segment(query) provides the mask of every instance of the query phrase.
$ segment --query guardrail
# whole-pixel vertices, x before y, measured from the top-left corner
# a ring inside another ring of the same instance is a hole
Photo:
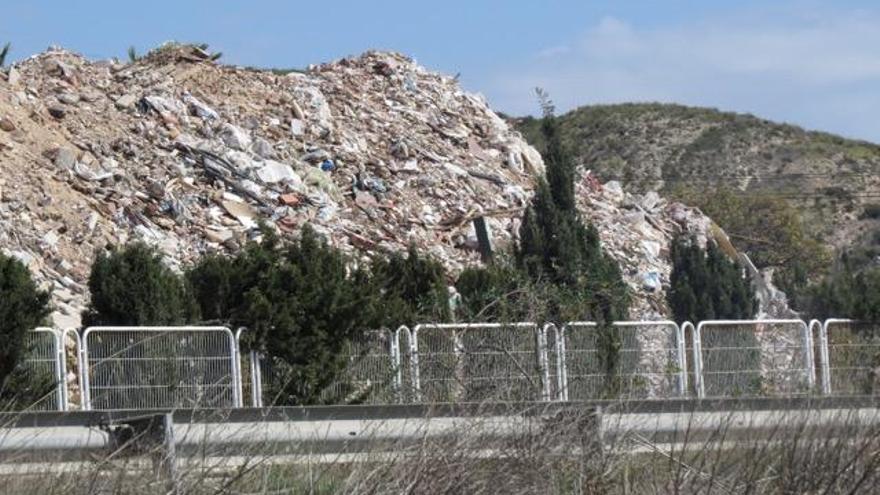
[[[831,318],[825,322],[793,320],[720,320],[678,324],[670,321],[622,321],[603,326],[593,322],[570,322],[560,325],[529,322],[499,323],[429,324],[365,333],[345,348],[345,366],[337,382],[322,395],[326,400],[388,404],[506,400],[568,401],[604,398],[651,398],[795,395],[872,394],[880,391],[880,325]],[[244,327],[233,333],[225,327],[93,327],[81,333],[43,328],[33,331],[26,365],[35,372],[51,375],[54,385],[53,393],[31,409],[47,410],[96,409],[111,410],[168,407],[234,407],[271,405],[281,364],[243,346]],[[67,368],[76,369],[77,381],[68,383]],[[78,388],[79,401],[70,400],[73,388]],[[69,343],[76,352],[65,353]]]
[[[479,440],[464,447],[484,458],[510,456],[511,439],[522,441],[524,434],[554,439],[560,459],[586,446],[637,452],[639,443],[619,441],[636,437],[678,453],[689,445],[700,447],[723,437],[718,448],[729,449],[804,435],[805,425],[828,428],[835,441],[850,440],[867,430],[852,427],[876,428],[880,422],[879,397],[772,398],[637,400],[408,405],[291,407],[117,411],[86,411],[62,413],[0,413],[3,437],[0,443],[0,464],[13,464],[15,473],[45,473],[96,458],[110,457],[117,459],[152,457],[155,474],[175,484],[178,468],[210,456],[223,456],[240,463],[273,456],[300,457],[309,462],[339,462],[339,454],[364,455],[345,459],[378,462],[377,452],[402,452],[405,447],[462,433]],[[316,453],[329,454],[324,461],[310,457]],[[31,471],[22,468],[31,463],[37,466]]]

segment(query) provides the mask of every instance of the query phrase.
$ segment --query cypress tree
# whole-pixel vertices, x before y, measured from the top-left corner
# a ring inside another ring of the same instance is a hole
[[[694,240],[679,236],[673,242],[671,252],[673,267],[670,279],[671,287],[667,294],[668,302],[674,318],[678,322],[690,321],[695,323],[703,320],[720,319],[748,319],[753,317],[757,308],[753,289],[744,274],[741,266],[730,260],[715,244],[710,242],[704,251]]]
[[[49,294],[39,290],[33,281],[27,268],[16,259],[0,254],[0,400],[5,404],[0,404],[0,409],[4,408],[6,402],[10,400],[27,404],[43,395],[48,384],[50,390],[52,377],[38,377],[30,376],[20,367],[28,351],[25,347],[25,337],[27,333],[40,325],[49,312]]]
[[[543,155],[547,176],[538,180],[535,195],[524,216],[516,252],[516,264],[526,273],[531,282],[531,288],[546,298],[545,317],[556,321],[590,320],[598,322],[599,367],[604,375],[603,396],[614,397],[620,392],[619,352],[621,345],[619,331],[609,324],[616,320],[626,319],[630,297],[617,263],[602,251],[597,230],[593,225],[582,222],[577,208],[574,184],[576,173],[575,163],[562,143],[558,122],[553,113],[553,107],[543,92],[537,91],[544,111],[542,133],[546,147]]]
[[[538,179],[535,195],[524,216],[519,233],[519,242],[516,252],[516,263],[532,281],[549,284],[555,294],[548,310],[549,316],[556,319],[591,319],[601,321],[610,321],[625,318],[629,301],[627,290],[616,262],[604,253],[601,248],[598,233],[593,225],[583,223],[577,210],[574,186],[576,168],[570,155],[563,145],[556,117],[552,113],[552,105],[544,98],[542,102],[545,113],[542,125],[542,132],[546,145],[544,156],[547,177]]]

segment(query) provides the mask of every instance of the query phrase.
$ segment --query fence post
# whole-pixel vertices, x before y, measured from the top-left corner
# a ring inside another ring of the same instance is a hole
[[[554,325],[554,330],[558,332],[556,341],[558,358],[557,361],[559,386],[560,388],[559,394],[562,401],[569,401],[569,387],[567,371],[567,346],[566,342],[567,336],[567,325],[563,325],[561,329]]]
[[[262,394],[263,396],[260,362],[263,356],[257,352],[252,350],[249,354],[250,356],[251,378],[252,400],[252,407],[262,407],[263,405]]]
[[[45,329],[52,334],[54,342],[54,359],[55,387],[56,409],[59,411],[67,411],[66,378],[66,364],[64,354],[62,333],[54,328],[53,329]]]
[[[689,322],[685,322],[680,325],[676,324],[677,354],[677,359],[679,371],[678,382],[679,393],[682,397],[686,397],[688,394],[687,361],[686,350],[686,335],[685,331],[688,326],[693,330],[693,325]]]
[[[81,392],[82,398],[82,410],[92,410],[90,391],[90,365],[88,359],[88,340],[91,328],[86,328],[83,333],[82,340],[81,354],[79,357],[81,364],[82,374],[81,378],[82,386]]]
[[[814,346],[811,328],[812,327],[802,320],[804,340],[804,356],[807,369],[807,376],[806,376],[808,388],[812,394],[816,384],[815,363],[813,351]]]
[[[814,370],[817,366],[819,370],[819,386],[821,394],[825,395],[829,394],[828,387],[831,384],[826,382],[826,366],[828,366],[827,351],[827,340],[824,335],[823,324],[819,319],[814,319],[809,322],[809,331],[814,339],[813,343],[814,347],[818,342],[818,353],[819,363],[814,363]]]
[[[410,353],[411,377],[413,384],[413,389],[414,401],[418,403],[422,402],[420,381],[419,360],[418,335],[420,329],[423,325],[419,324],[415,326],[412,332],[410,344]]]
[[[546,324],[542,327],[538,327],[536,324],[537,356],[538,364],[542,379],[542,400],[546,402],[552,400],[551,392],[550,373],[547,346],[547,329],[550,324]]]
[[[688,322],[692,330],[694,370],[694,374],[695,386],[697,397],[701,399],[705,397],[705,388],[702,374],[703,372],[702,354],[701,331],[704,322],[700,322],[695,328],[693,324]]]
[[[247,328],[244,327],[239,327],[235,332],[233,344],[233,364],[234,396],[233,401],[236,407],[243,407],[243,382],[241,370],[241,353],[240,342],[241,336]]]

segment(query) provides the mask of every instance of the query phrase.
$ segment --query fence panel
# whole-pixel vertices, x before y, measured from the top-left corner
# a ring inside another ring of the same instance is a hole
[[[402,373],[398,373],[397,340],[401,330],[396,332],[380,331],[367,331],[344,345],[342,352],[343,366],[336,379],[319,393],[320,402],[327,404],[391,404],[399,401],[399,387],[404,377]],[[251,365],[252,373],[251,388],[260,392],[254,396],[253,406],[258,407],[285,404],[285,388],[295,379],[289,366],[279,359],[273,357],[251,353],[249,363],[259,362],[258,366]]]
[[[51,328],[38,328],[25,334],[24,343],[25,354],[24,365],[27,372],[28,390],[33,397],[28,397],[31,402],[25,410],[40,411],[63,411],[67,409],[66,379],[66,364],[64,356],[61,333]]]
[[[880,394],[880,322],[866,322],[843,319],[828,319],[822,327],[822,339],[825,343],[824,353],[827,364],[822,366],[822,379],[826,394],[845,395],[871,395]]]
[[[686,385],[686,362],[684,354],[684,344],[679,327],[672,321],[629,321],[615,323],[603,329],[594,322],[570,322],[563,327],[562,338],[563,380],[560,385],[564,400],[584,400],[604,398],[644,398],[671,397],[683,395]]]
[[[473,323],[469,324],[433,324],[419,325],[414,328],[413,378],[418,400],[425,402],[477,402],[487,400],[541,400],[545,394],[543,383],[544,378],[539,326],[533,323]]]
[[[695,331],[695,355],[699,356],[701,366],[698,389],[698,396],[760,396],[806,394],[813,387],[815,379],[812,339],[807,324],[800,320],[717,320],[700,322]]]
[[[222,327],[91,327],[84,332],[82,358],[85,370],[83,382],[83,404],[85,409],[195,408],[200,407],[239,407],[241,402],[235,337],[229,329]]]
[[[344,367],[334,382],[321,393],[323,402],[347,404],[361,403],[368,404],[391,404],[397,402],[397,376],[395,332],[383,331],[367,331],[346,344],[343,354],[345,362]]]

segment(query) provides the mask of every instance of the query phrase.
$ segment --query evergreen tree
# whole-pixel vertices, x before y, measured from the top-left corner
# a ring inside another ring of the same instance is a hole
[[[542,123],[546,177],[538,180],[535,195],[523,218],[516,254],[517,264],[530,280],[530,288],[546,301],[543,318],[557,321],[590,320],[598,322],[598,347],[600,366],[605,377],[603,395],[610,398],[616,396],[620,390],[620,334],[611,322],[627,319],[629,299],[627,287],[616,262],[602,251],[597,230],[592,224],[583,224],[577,209],[574,183],[576,175],[576,167],[570,155],[563,145],[557,120],[553,113],[553,106],[542,91],[537,91],[544,111]]]
[[[542,131],[546,145],[544,156],[547,177],[539,179],[531,205],[526,210],[520,230],[520,240],[516,253],[517,264],[532,281],[549,284],[556,292],[547,316],[557,319],[590,319],[607,322],[625,318],[629,301],[626,287],[616,262],[602,251],[597,230],[592,225],[583,223],[577,210],[574,189],[575,165],[562,143],[557,120],[552,114],[552,106],[544,99],[545,116],[542,125]]]
[[[92,300],[83,315],[84,326],[112,325],[117,326],[172,325],[183,324],[198,320],[198,309],[182,278],[164,264],[161,257],[153,248],[141,243],[137,243],[121,248],[111,248],[98,254],[93,264],[88,283]]]
[[[0,254],[0,403],[1,411],[9,400],[26,404],[44,394],[45,388],[40,377],[29,376],[21,367],[27,351],[25,347],[25,337],[27,333],[40,325],[49,312],[49,295],[38,289],[25,266],[13,258]]]
[[[671,286],[667,296],[674,319],[679,322],[688,321],[695,322],[714,319],[749,319],[753,317],[757,307],[753,289],[740,266],[728,258],[715,244],[710,242],[705,252],[693,239],[679,237],[673,241],[671,253],[673,268],[670,279]]]

